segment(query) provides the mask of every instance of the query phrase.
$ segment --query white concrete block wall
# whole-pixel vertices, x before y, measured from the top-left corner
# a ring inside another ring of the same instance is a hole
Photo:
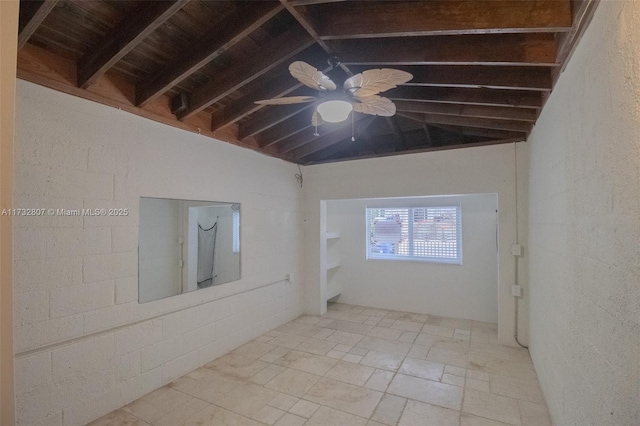
[[[348,199],[494,193],[498,195],[498,231],[499,235],[498,274],[498,312],[499,338],[502,344],[514,345],[514,299],[511,295],[511,286],[515,280],[515,260],[510,247],[515,241],[516,198],[515,183],[515,158],[518,158],[518,207],[520,244],[527,248],[526,221],[526,186],[521,186],[522,182],[526,182],[527,145],[519,142],[515,148],[513,144],[507,144],[351,161],[305,167],[304,172],[306,206],[305,245],[307,254],[305,272],[307,312],[319,313],[321,306],[319,291],[320,270],[318,265],[320,241],[320,201]],[[520,337],[522,342],[527,343],[526,297],[520,304],[526,312],[520,317]],[[519,260],[518,280],[527,292],[526,271],[527,256]],[[392,309],[402,309],[397,305],[385,307]]]
[[[15,198],[15,207],[65,209],[129,208],[129,217],[42,216],[14,220],[17,424],[22,425],[49,424],[82,425],[155,389],[302,313],[303,303],[301,284],[283,281],[290,271],[301,277],[303,264],[303,192],[295,180],[296,166],[227,144],[166,126],[113,109],[18,80]],[[242,277],[240,281],[144,304],[137,304],[137,270],[138,200],[140,196],[242,202],[241,222]]]
[[[497,323],[498,319],[498,260],[496,246],[497,196],[493,194],[476,194],[463,196],[439,197],[345,200],[327,202],[327,228],[332,232],[339,232],[340,238],[329,242],[328,256],[330,260],[339,260],[341,265],[332,275],[331,282],[338,284],[342,290],[340,301],[348,304],[378,307]],[[463,254],[462,264],[446,264],[433,262],[378,260],[367,260],[365,255],[368,236],[365,224],[365,212],[367,207],[448,206],[461,207],[462,250]]]
[[[528,141],[530,152],[529,214],[530,258],[530,349],[553,421],[558,425],[611,425],[628,426],[640,424],[640,89],[640,3],[636,1],[602,1],[566,69],[558,81]]]

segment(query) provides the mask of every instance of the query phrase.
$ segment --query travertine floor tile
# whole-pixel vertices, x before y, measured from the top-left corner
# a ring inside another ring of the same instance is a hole
[[[324,327],[357,334],[366,335],[375,326],[340,320],[335,320]]]
[[[526,349],[498,346],[496,324],[336,304],[329,306],[326,317],[302,316],[245,344],[122,408],[94,421],[93,426],[269,425],[284,426],[397,426],[506,426],[550,426],[550,420],[530,357]]]
[[[515,425],[521,425],[518,400],[498,395],[488,393],[467,388],[465,392],[463,411],[467,413],[494,420]]]
[[[370,336],[365,336],[358,344],[357,346],[370,350],[386,353],[403,357],[406,356],[411,348],[411,344],[407,343],[387,340]]]
[[[272,400],[269,404],[274,407],[280,409],[284,411],[288,411],[291,407],[297,403],[299,399],[295,397],[281,393]]]
[[[277,376],[264,386],[268,388],[297,397],[303,396],[320,378],[319,376],[292,369],[287,369]]]
[[[392,426],[395,426],[399,419],[404,409],[407,399],[389,394],[385,394],[378,405],[371,419],[380,423]]]
[[[183,388],[181,391],[187,394],[211,403],[221,399],[236,388],[241,386],[243,382],[239,379],[211,371],[214,373],[215,377],[210,376],[205,379],[200,380]]]
[[[314,338],[310,338],[297,346],[296,350],[310,353],[320,355],[324,355],[335,347],[337,343],[329,341],[323,340],[319,340]]]
[[[282,356],[289,352],[289,348],[284,347],[280,346],[278,346],[260,358],[261,361],[272,363],[273,362]]]
[[[241,355],[257,359],[261,357],[275,348],[275,345],[267,343],[256,341],[252,341],[236,349],[232,353]]]
[[[284,333],[272,339],[269,343],[271,344],[288,348],[293,349],[306,340],[306,337],[297,335],[288,334],[284,334]],[[318,332],[314,333],[315,334]]]
[[[406,406],[397,426],[435,425],[440,426],[458,426],[460,414],[458,411],[419,402],[408,400]]]
[[[489,382],[473,379],[469,377],[466,378],[465,387],[467,388],[485,392],[490,392],[490,389]]]
[[[367,420],[363,418],[337,410],[323,406],[319,408],[313,416],[308,421],[304,426],[326,426],[330,425],[351,426],[366,426]]]
[[[362,365],[393,371],[397,371],[401,364],[404,358],[402,356],[379,352],[372,350],[360,361],[361,366]]]
[[[325,375],[338,361],[334,359],[322,356],[301,352],[296,350],[292,350],[274,362],[275,364],[317,375]]]
[[[326,375],[326,377],[345,382],[354,385],[363,386],[371,376],[375,369],[371,367],[355,364],[351,362],[339,361]]]
[[[428,353],[431,347],[418,344],[413,344],[407,356],[408,357],[422,360],[426,359]]]
[[[349,332],[337,330],[325,339],[330,342],[334,342],[339,344],[353,346],[359,343],[364,336],[361,334]]]
[[[461,421],[459,426],[511,426],[511,425],[504,423],[484,418],[465,413],[462,413],[460,417]]]
[[[378,391],[385,392],[389,384],[394,377],[394,373],[390,371],[380,369],[376,369],[368,381],[363,385],[367,388]]]
[[[525,426],[551,426],[551,420],[546,405],[534,403],[526,401],[518,401],[519,403],[522,425]]]
[[[173,426],[181,424],[210,405],[206,402],[192,397],[190,400],[169,412],[152,423],[155,426]]]
[[[212,404],[186,421],[183,426],[219,425],[240,426],[259,426],[261,424],[248,418],[235,413]]]
[[[462,404],[463,394],[463,388],[420,378],[404,375],[399,373],[394,377],[386,392],[415,400],[456,410],[460,410]]]
[[[304,400],[299,400],[294,406],[290,408],[289,412],[296,415],[306,418],[310,418],[320,406],[312,402]]]
[[[521,400],[537,403],[545,403],[544,398],[540,387],[537,380],[527,379],[522,379],[506,376],[491,374],[490,377],[490,386],[491,392],[498,395],[507,396]]]
[[[424,360],[419,360],[411,358],[406,358],[398,371],[403,374],[419,377],[436,381],[440,380],[443,374],[444,368],[444,364],[442,364]]]
[[[467,368],[469,366],[468,359],[468,355],[460,352],[437,348],[432,348],[427,356],[427,360],[431,361],[455,366],[463,368]]]
[[[252,418],[262,423],[269,425],[273,425],[286,413],[283,411],[268,405],[260,409]]]
[[[123,410],[116,410],[88,424],[88,426],[148,426],[149,424],[131,414],[128,413]]]
[[[177,390],[171,389],[167,385],[148,394],[124,407],[123,410],[149,423],[153,422],[189,400],[192,397]]]
[[[268,365],[266,362],[242,355],[231,353],[221,357],[206,365],[206,367],[215,371],[239,378],[248,379],[263,369]]]
[[[302,398],[316,403],[365,418],[369,418],[373,413],[383,394],[379,392],[356,386],[351,385],[331,379],[323,378],[316,383]]]
[[[446,373],[442,375],[441,382],[443,383],[450,384],[458,386],[464,386],[465,384],[465,378],[463,377]]]
[[[375,327],[367,335],[371,336],[385,339],[394,340],[398,339],[402,335],[403,331],[399,329],[383,327]]]
[[[288,413],[283,416],[283,417],[279,419],[275,426],[301,426],[305,423],[307,419],[293,414]]]
[[[233,390],[220,400],[215,401],[215,404],[221,407],[243,415],[250,418],[254,416],[259,410],[270,402],[278,394],[274,390],[268,389],[264,387],[247,383]]]
[[[286,368],[281,366],[275,365],[269,365],[249,379],[249,381],[255,384],[262,385],[266,384],[272,379],[285,370]]]

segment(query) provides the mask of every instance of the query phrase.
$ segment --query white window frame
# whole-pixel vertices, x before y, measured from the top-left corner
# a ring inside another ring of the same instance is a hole
[[[460,205],[455,205],[435,206],[431,205],[429,206],[367,206],[365,210],[366,235],[365,245],[366,259],[370,260],[416,261],[421,262],[452,264],[462,264],[462,214]],[[424,210],[422,209],[430,210],[454,209],[456,213],[455,228],[455,252],[456,256],[430,256],[414,255],[415,245],[414,219],[414,210]],[[371,242],[372,234],[372,213],[379,210],[407,210],[407,215],[408,219],[403,235],[406,235],[406,248],[411,253],[408,255],[403,255],[395,253],[389,253],[371,252],[373,246]]]

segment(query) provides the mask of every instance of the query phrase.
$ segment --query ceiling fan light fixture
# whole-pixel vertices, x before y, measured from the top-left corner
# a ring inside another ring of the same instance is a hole
[[[346,120],[353,109],[353,105],[349,102],[342,100],[330,100],[322,103],[317,107],[317,111],[321,116],[323,121],[330,123],[337,123],[342,122]]]

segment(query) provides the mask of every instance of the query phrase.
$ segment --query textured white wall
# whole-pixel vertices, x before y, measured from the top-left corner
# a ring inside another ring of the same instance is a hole
[[[303,195],[295,180],[296,166],[218,141],[175,129],[110,108],[21,81],[18,82],[15,194],[15,206],[39,208],[130,208],[129,217],[51,217],[17,218],[14,222],[15,314],[17,414],[19,424],[83,424],[129,402],[302,313],[303,304],[301,286],[283,281],[287,272],[302,276]],[[141,305],[137,300],[137,257],[138,201],[139,196],[242,202],[242,280]]]
[[[602,1],[594,18],[547,103],[528,142],[530,150],[530,310],[530,328],[531,352],[554,423],[560,425],[640,425],[640,18],[640,1]]]
[[[333,279],[339,281],[343,289],[339,302],[381,308],[492,322],[498,322],[496,226],[497,195],[493,194],[478,194],[465,196],[366,200],[337,200],[327,202],[327,221],[329,231],[340,233],[340,239],[328,242],[341,264]],[[441,206],[460,205],[462,217],[462,240],[463,264],[451,264],[411,261],[367,260],[365,255],[367,236],[365,211],[367,206]]]
[[[320,238],[320,201],[352,199],[436,195],[493,193],[498,194],[499,255],[498,260],[498,312],[499,338],[502,343],[514,345],[514,300],[511,294],[511,286],[515,279],[515,260],[511,253],[511,246],[515,240],[516,197],[515,192],[515,160],[517,151],[519,228],[520,244],[527,246],[526,224],[527,146],[520,142],[515,150],[514,144],[508,144],[352,161],[305,167],[304,172],[306,215],[305,235],[306,259],[305,276],[307,311],[317,313],[321,311],[319,258]],[[527,308],[525,299],[521,304],[520,336],[523,342],[527,342]],[[526,256],[519,260],[519,282],[526,288]]]

